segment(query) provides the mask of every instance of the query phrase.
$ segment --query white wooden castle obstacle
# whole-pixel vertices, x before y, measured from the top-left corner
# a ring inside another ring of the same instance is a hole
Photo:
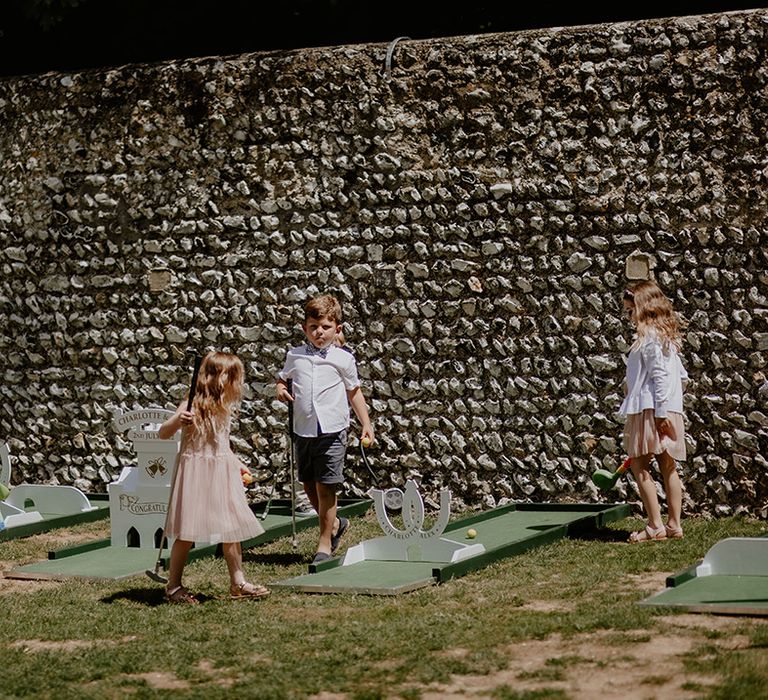
[[[137,457],[137,464],[123,468],[118,479],[108,485],[112,546],[157,549],[161,547],[171,481],[179,446],[179,438],[161,439],[157,436],[158,427],[173,415],[173,411],[160,408],[151,408],[130,411],[125,413],[118,410],[113,416],[113,426],[117,432],[127,431],[127,437],[132,441]]]

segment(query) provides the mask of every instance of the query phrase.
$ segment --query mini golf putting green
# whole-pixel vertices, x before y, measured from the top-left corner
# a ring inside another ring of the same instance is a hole
[[[94,510],[63,515],[40,512],[42,520],[0,530],[0,542],[17,538],[25,537],[51,530],[109,518],[109,502],[107,494],[87,494],[87,498]]]
[[[665,606],[700,613],[764,616],[768,616],[768,535],[755,538],[727,538],[713,545],[700,563],[667,578],[666,589],[638,603],[648,606]]]
[[[520,554],[533,548],[552,543],[562,538],[592,532],[607,524],[629,516],[630,506],[623,504],[600,505],[590,504],[510,504],[486,512],[450,522],[442,534],[444,538],[455,541],[483,545],[485,549],[483,553],[452,563],[417,561],[362,561],[345,566],[343,557],[310,566],[311,573],[270,584],[270,587],[280,587],[308,593],[358,593],[376,595],[393,595],[440,583],[486,566],[500,559]],[[469,528],[476,530],[475,538],[466,538]]]
[[[109,538],[50,552],[48,560],[15,568],[5,574],[8,578],[31,579],[54,579],[79,578],[116,580],[142,574],[148,569],[154,569],[158,554],[157,549],[112,546]],[[266,531],[255,538],[243,541],[243,549],[254,547],[283,537],[290,536],[292,532],[290,502],[276,499],[272,501],[267,517],[260,522]],[[347,517],[362,515],[371,507],[371,500],[339,499],[339,513]],[[194,548],[190,551],[189,560],[220,554],[220,545],[208,545]],[[296,518],[296,532],[318,526],[317,516]],[[261,517],[267,503],[258,503],[251,506],[255,514]],[[163,558],[163,568],[167,571],[168,563],[168,550]]]

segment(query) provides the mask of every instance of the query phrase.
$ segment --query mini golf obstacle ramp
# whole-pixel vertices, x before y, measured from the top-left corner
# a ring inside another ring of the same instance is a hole
[[[754,538],[728,538],[718,542],[710,548],[701,563],[667,578],[666,589],[640,602],[640,605],[673,607],[697,613],[768,616],[768,535]]]
[[[0,542],[17,538],[25,537],[51,530],[109,518],[109,502],[106,494],[86,494],[73,487],[57,486],[21,485],[14,488],[6,501],[0,502],[0,507],[5,523],[5,528],[0,530]],[[73,489],[73,491],[60,491],[44,494],[39,490],[44,488],[57,489]],[[31,493],[26,489],[37,489]]]
[[[374,595],[394,595],[441,583],[486,566],[494,562],[570,536],[587,533],[629,515],[629,506],[622,504],[605,505],[585,504],[511,504],[449,523],[450,494],[445,488],[441,493],[441,508],[435,525],[427,531],[423,529],[424,507],[414,483],[410,480],[406,484],[403,506],[403,528],[396,528],[388,518],[383,501],[384,493],[374,489],[370,491],[384,535],[349,548],[343,557],[310,566],[310,573],[274,583],[269,586],[311,593],[358,593]],[[470,529],[477,531],[474,537],[467,537]]]
[[[75,487],[69,486],[24,484],[9,489],[11,473],[10,453],[6,443],[0,443],[0,483],[4,488],[5,499],[0,499],[0,542],[11,539],[28,536],[53,529],[106,518],[109,514],[107,496],[99,494],[87,495]]]
[[[74,578],[117,580],[143,574],[146,570],[154,568],[158,555],[156,548],[122,546],[113,544],[109,538],[49,552],[48,560],[14,568],[5,574],[6,578],[27,579],[49,579],[58,580]],[[267,517],[260,521],[266,532],[254,538],[242,542],[243,549],[255,547],[290,535],[292,531],[290,500],[272,500]],[[346,517],[363,515],[371,506],[371,501],[339,499],[339,513]],[[190,551],[189,561],[220,554],[220,545],[197,546]],[[296,518],[296,532],[318,526],[318,516]],[[252,504],[252,509],[259,518],[264,512],[266,503]],[[168,569],[168,556],[164,556],[162,564],[164,569]]]

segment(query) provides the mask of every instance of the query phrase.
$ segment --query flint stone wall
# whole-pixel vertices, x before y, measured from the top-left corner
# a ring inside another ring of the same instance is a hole
[[[599,500],[589,474],[621,461],[620,385],[631,332],[621,317],[619,295],[628,279],[654,275],[689,322],[684,353],[692,379],[686,399],[690,458],[683,468],[687,512],[766,514],[768,297],[766,204],[768,97],[768,13],[762,10],[725,15],[398,43],[386,67],[387,45],[365,45],[196,60],[5,80],[0,83],[0,295],[2,371],[0,430],[12,447],[19,481],[71,483],[98,491],[132,460],[130,447],[110,426],[113,410],[176,404],[186,391],[189,346],[227,348],[243,357],[251,383],[234,438],[235,451],[260,474],[261,490],[285,463],[285,409],[274,402],[271,383],[288,347],[300,341],[301,306],[315,292],[335,291],[345,305],[347,339],[355,348],[380,442],[372,458],[385,484],[413,476],[429,497],[445,484],[466,504],[490,506],[504,499]],[[353,493],[372,485],[351,449],[348,469]]]

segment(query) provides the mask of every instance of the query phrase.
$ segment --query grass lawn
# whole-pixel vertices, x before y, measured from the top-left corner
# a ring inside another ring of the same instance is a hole
[[[506,560],[446,584],[395,597],[299,594],[280,590],[262,601],[228,601],[224,560],[206,559],[189,564],[185,585],[207,598],[202,606],[173,606],[163,603],[162,587],[144,576],[118,582],[0,580],[0,645],[3,668],[0,698],[148,698],[157,696],[223,698],[494,698],[764,698],[768,684],[768,619],[687,614],[637,606],[635,602],[663,588],[665,577],[697,562],[715,542],[725,537],[759,535],[767,529],[765,523],[739,518],[716,520],[688,519],[685,540],[633,545],[622,542],[640,520],[621,521],[599,539],[564,541]],[[250,580],[267,583],[305,572],[313,550],[315,531],[300,534],[297,554],[286,539],[245,553]],[[0,544],[0,571],[45,558],[47,550],[108,536],[107,524],[96,523]],[[378,535],[379,530],[372,513],[353,521],[346,545]]]

